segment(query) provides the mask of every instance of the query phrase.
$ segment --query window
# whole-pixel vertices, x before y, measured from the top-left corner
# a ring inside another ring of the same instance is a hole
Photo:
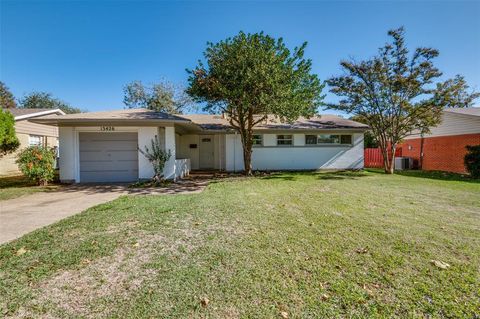
[[[293,135],[277,135],[277,145],[282,146],[294,145],[293,144]]]
[[[317,143],[317,135],[305,135],[305,143],[308,145],[316,145]]]
[[[305,144],[308,145],[334,144],[352,145],[352,135],[348,135],[328,134],[321,134],[319,135],[305,135]]]
[[[340,142],[340,135],[321,134],[322,135],[318,135],[317,143],[320,144],[339,144]]]
[[[42,136],[34,135],[30,135],[29,138],[29,146],[41,146],[42,144]]]
[[[352,144],[352,135],[341,135],[341,144]]]
[[[253,146],[262,146],[263,144],[263,136],[261,135],[253,135]]]

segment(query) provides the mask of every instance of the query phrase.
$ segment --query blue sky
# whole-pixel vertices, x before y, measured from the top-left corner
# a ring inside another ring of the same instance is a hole
[[[350,57],[369,58],[388,40],[387,29],[406,26],[408,47],[431,46],[441,50],[436,64],[444,73],[444,79],[459,73],[465,76],[470,85],[480,91],[480,1],[395,1],[284,2],[235,2],[75,1],[1,1],[0,14],[0,77],[18,98],[31,91],[46,91],[74,106],[92,111],[124,108],[122,86],[131,81],[140,80],[147,84],[163,78],[179,83],[185,83],[187,76],[185,69],[194,67],[209,40],[214,42],[236,34],[240,30],[251,32],[263,31],[275,37],[282,37],[291,48],[308,40],[307,56],[313,60],[313,70],[322,80],[340,73],[339,60]],[[327,99],[335,98],[328,94]]]

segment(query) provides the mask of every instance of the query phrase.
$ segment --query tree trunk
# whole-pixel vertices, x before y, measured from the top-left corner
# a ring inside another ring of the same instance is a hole
[[[424,151],[424,135],[425,134],[421,133],[420,149],[419,164],[419,169],[421,170],[423,169]]]
[[[389,162],[387,174],[394,174],[395,164],[395,159],[396,145],[391,144],[390,149],[391,150]]]
[[[394,169],[395,155],[396,146],[391,143],[389,143],[386,139],[382,139],[379,143],[382,154],[384,166],[384,172],[387,174],[392,174],[394,173]],[[389,155],[389,147],[391,152]]]
[[[246,147],[244,147],[243,155],[244,161],[244,167],[245,175],[249,176],[252,175],[251,155],[252,153],[251,146],[249,149]]]
[[[252,175],[252,171],[251,158],[252,154],[253,132],[253,121],[254,123],[253,113],[251,109],[250,109],[248,113],[248,115],[246,129],[244,133],[243,149],[245,174],[248,176]]]

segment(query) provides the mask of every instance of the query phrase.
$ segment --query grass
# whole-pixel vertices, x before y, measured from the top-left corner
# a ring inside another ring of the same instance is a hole
[[[30,180],[23,175],[19,175],[15,176],[0,177],[0,201],[14,198],[35,193],[39,192],[43,192],[55,190],[59,185],[37,186],[36,183]]]
[[[387,176],[376,171],[361,172],[287,173],[214,182],[201,194],[165,196],[125,196],[29,234],[0,248],[0,304],[5,317],[22,317],[201,318],[272,318],[286,316],[290,318],[347,317],[368,317],[473,318],[478,316],[480,307],[480,183],[457,180],[445,180],[406,175]],[[448,263],[450,267],[442,269],[432,264],[432,260]]]

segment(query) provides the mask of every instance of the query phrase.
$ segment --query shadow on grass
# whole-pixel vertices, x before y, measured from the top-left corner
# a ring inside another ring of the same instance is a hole
[[[450,181],[459,181],[471,183],[475,183],[480,184],[480,180],[471,178],[469,175],[446,172],[440,171],[432,171],[410,170],[405,170],[403,171],[396,171],[395,174],[397,175],[411,177],[431,179],[437,180]],[[367,169],[368,172],[372,173],[381,174],[385,174],[382,169]]]
[[[26,177],[22,175],[17,175],[19,176],[11,176],[1,177],[0,180],[0,188],[25,187],[29,187],[36,186],[36,183],[30,180]]]
[[[341,171],[292,171],[272,172],[270,175],[262,177],[262,179],[273,180],[277,180],[294,181],[303,176],[314,176],[318,179],[325,180],[335,180],[356,179],[362,177],[368,176],[364,171],[354,170],[343,170]]]

